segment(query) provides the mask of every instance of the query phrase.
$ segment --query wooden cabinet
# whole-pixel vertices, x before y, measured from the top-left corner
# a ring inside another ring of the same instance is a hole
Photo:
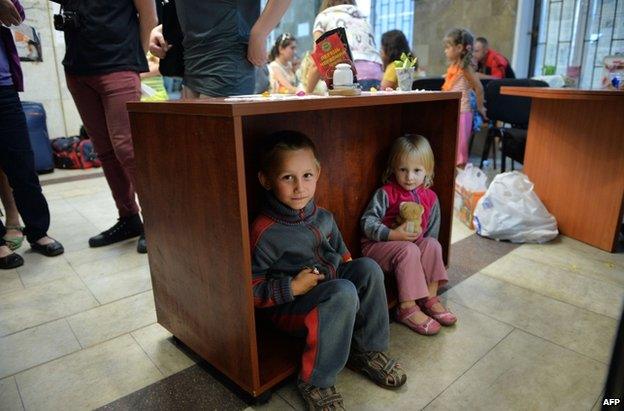
[[[259,145],[268,133],[285,129],[299,130],[309,136],[317,146],[323,167],[316,197],[318,204],[332,211],[350,249],[356,257],[360,252],[359,218],[380,181],[391,141],[407,132],[423,134],[429,139],[436,156],[435,183],[433,187],[440,199],[442,215],[440,238],[447,262],[452,217],[454,168],[460,93],[429,92],[390,95],[234,103],[216,99],[155,103],[129,103],[138,175],[138,191],[145,218],[150,267],[158,322],[212,365],[253,396],[257,396],[297,371],[301,349],[299,343],[256,323],[251,286],[249,227],[262,203],[263,193],[257,179]]]
[[[501,93],[532,98],[524,165],[524,171],[535,186],[535,191],[547,208],[556,218],[561,233],[609,252],[615,252],[624,206],[624,92],[569,89],[513,87],[501,87]]]

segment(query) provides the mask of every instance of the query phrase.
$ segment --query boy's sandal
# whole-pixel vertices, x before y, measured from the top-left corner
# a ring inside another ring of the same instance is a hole
[[[393,389],[397,389],[406,383],[407,377],[405,372],[397,361],[388,357],[382,352],[373,351],[369,352],[356,352],[352,350],[347,363],[347,367],[366,376],[378,385],[384,388]]]
[[[342,396],[336,390],[334,386],[326,388],[320,388],[304,382],[300,380],[297,384],[297,387],[306,404],[307,411],[322,411],[345,410]]]
[[[9,249],[13,251],[21,247],[24,239],[23,233],[22,236],[18,237],[7,237],[5,234],[4,240]],[[7,231],[10,230],[15,230],[20,232],[21,234],[23,231],[24,227],[18,226],[8,225],[5,227]]]
[[[454,314],[447,310],[440,312],[435,312],[432,308],[435,304],[440,302],[438,297],[436,296],[427,299],[420,303],[422,309],[424,313],[433,318],[442,325],[449,326],[455,324],[457,320],[457,318]]]
[[[411,320],[411,317],[418,312],[422,310],[417,305],[404,309],[397,308],[396,317],[397,321],[404,325],[405,325],[417,333],[423,335],[434,335],[438,333],[441,328],[440,323],[434,319],[429,317],[425,322],[418,324]]]

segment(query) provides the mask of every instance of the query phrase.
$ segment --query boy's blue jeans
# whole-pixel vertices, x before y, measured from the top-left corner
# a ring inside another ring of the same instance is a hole
[[[360,258],[340,265],[337,272],[339,278],[321,282],[306,294],[299,296],[292,302],[261,310],[277,327],[293,335],[306,337],[306,345],[302,358],[300,379],[317,387],[326,388],[334,385],[337,375],[344,367],[347,361],[351,347],[358,351],[384,351],[388,349],[389,335],[389,322],[383,272],[374,260],[367,258]]]

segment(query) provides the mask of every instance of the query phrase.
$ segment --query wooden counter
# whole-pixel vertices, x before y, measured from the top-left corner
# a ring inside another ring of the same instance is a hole
[[[532,98],[532,102],[524,165],[524,171],[535,185],[535,191],[548,209],[556,217],[561,233],[612,253],[615,249],[624,205],[624,92],[569,89],[513,87],[501,87],[501,93]]]
[[[262,203],[264,193],[257,180],[259,147],[264,137],[277,130],[290,129],[303,132],[317,144],[323,171],[316,192],[317,203],[333,212],[347,244],[356,257],[360,252],[359,219],[373,192],[378,187],[391,142],[406,132],[422,134],[429,138],[436,157],[434,189],[439,196],[442,214],[440,239],[447,262],[452,218],[454,169],[460,93],[429,92],[389,95],[233,103],[215,99],[154,103],[129,103],[129,107],[137,166],[137,189],[144,214],[150,266],[158,322],[251,395],[258,396],[296,371],[300,362],[301,344],[256,322],[252,296],[249,227]]]

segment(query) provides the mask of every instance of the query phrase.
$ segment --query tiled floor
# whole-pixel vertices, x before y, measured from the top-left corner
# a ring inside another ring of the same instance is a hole
[[[395,392],[382,390],[347,369],[340,374],[337,387],[343,393],[348,409],[474,409],[589,410],[597,404],[604,382],[613,339],[624,300],[624,254],[609,254],[565,237],[545,245],[513,245],[480,239],[458,221],[454,221],[452,236],[456,257],[450,268],[453,282],[442,298],[459,317],[459,323],[434,337],[420,337],[401,325],[391,324],[391,353],[400,358],[410,377],[406,386]],[[112,225],[117,215],[104,178],[93,175],[91,179],[59,183],[53,180],[73,176],[81,172],[69,172],[44,178],[51,183],[43,186],[52,211],[51,235],[63,242],[67,253],[51,260],[21,248],[26,264],[16,270],[0,271],[0,410],[91,409],[104,406],[109,409],[244,409],[246,405],[229,391],[175,344],[168,333],[156,323],[147,258],[135,252],[136,240],[100,249],[89,249],[86,238]],[[292,383],[285,383],[261,409],[302,409],[303,405]]]

